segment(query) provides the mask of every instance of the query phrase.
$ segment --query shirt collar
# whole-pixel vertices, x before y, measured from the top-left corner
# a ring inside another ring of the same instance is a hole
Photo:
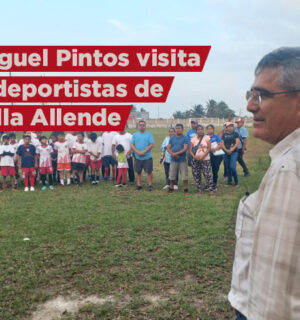
[[[293,147],[295,147],[298,142],[299,144],[300,138],[300,128],[298,128],[291,133],[282,140],[279,142],[271,149],[269,153],[272,160],[272,161],[276,159],[278,157],[284,154],[288,151]]]

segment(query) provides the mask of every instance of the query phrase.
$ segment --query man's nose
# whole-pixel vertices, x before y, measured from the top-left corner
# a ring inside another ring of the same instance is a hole
[[[259,109],[259,104],[256,103],[252,100],[254,99],[250,99],[247,105],[247,111],[249,112],[256,113]]]

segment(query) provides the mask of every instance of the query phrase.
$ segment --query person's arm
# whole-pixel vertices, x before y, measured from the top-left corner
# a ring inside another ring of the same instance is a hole
[[[211,140],[207,141],[207,150],[204,154],[202,158],[204,159],[210,152],[211,150],[211,141],[209,141]]]
[[[161,147],[161,151],[164,152],[167,148],[167,142],[166,144],[167,138],[165,138],[162,143]]]
[[[222,145],[222,149],[228,154],[231,154],[231,151],[228,149],[226,147],[224,143],[224,140],[222,140],[221,145]]]
[[[236,141],[236,142],[234,146],[229,149],[229,150],[231,153],[236,150],[240,142],[240,140],[237,136]]]
[[[193,157],[191,158],[195,158],[195,156],[192,150],[194,146],[193,142],[191,141],[189,148],[189,154]]]
[[[244,139],[243,137],[242,151],[243,154],[246,150],[247,140],[246,136]]]
[[[115,155],[116,145],[114,144],[112,144],[112,156],[116,161],[116,153]]]
[[[35,165],[34,164],[35,168],[38,168],[38,164],[39,156],[37,153],[34,155]]]
[[[133,143],[131,143],[131,149],[140,156],[142,156],[143,155],[141,151],[137,150],[137,149]]]
[[[147,148],[139,153],[142,153],[139,155],[143,156],[144,155],[153,148],[154,144],[149,144]]]
[[[188,150],[188,144],[184,144],[183,150],[182,148],[180,151],[179,151],[173,154],[176,156],[178,156],[182,154]]]

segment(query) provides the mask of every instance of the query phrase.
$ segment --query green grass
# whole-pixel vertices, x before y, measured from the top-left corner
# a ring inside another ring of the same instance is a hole
[[[167,129],[152,129],[156,143],[154,150],[154,191],[134,191],[133,187],[115,189],[113,182],[102,183],[97,187],[86,185],[80,189],[76,187],[43,191],[38,187],[36,192],[24,193],[21,189],[17,192],[5,191],[0,196],[0,320],[27,320],[39,304],[59,295],[67,296],[75,293],[82,296],[95,295],[102,297],[113,295],[116,301],[101,305],[89,304],[81,308],[76,315],[64,314],[63,319],[196,319],[207,320],[233,319],[233,312],[226,299],[230,284],[234,247],[234,226],[237,207],[239,200],[246,190],[253,191],[257,188],[269,164],[267,153],[269,146],[251,137],[246,158],[252,174],[249,178],[241,178],[241,188],[225,187],[222,180],[215,199],[210,199],[207,193],[197,197],[195,184],[190,184],[191,196],[183,195],[182,183],[178,192],[168,195],[161,189],[164,184],[163,167],[159,165],[160,145],[166,133]],[[144,298],[147,294],[162,297],[161,302],[152,304]],[[31,241],[22,241],[27,236]],[[222,177],[223,164],[220,171]]]

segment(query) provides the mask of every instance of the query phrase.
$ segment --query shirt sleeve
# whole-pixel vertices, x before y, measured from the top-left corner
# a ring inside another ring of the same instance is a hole
[[[17,155],[21,155],[20,156],[22,155],[21,146],[19,146],[17,150]]]
[[[185,144],[189,144],[189,140],[187,136],[185,136],[184,143]]]
[[[167,136],[162,143],[161,147],[161,151],[165,151],[165,148],[167,144]]]
[[[134,134],[131,139],[130,143],[133,144],[135,144],[135,134]]]
[[[115,145],[117,145],[117,135],[114,135],[112,140],[112,144]]]
[[[241,137],[244,138],[248,138],[248,131],[244,126],[243,129],[241,133]]]

